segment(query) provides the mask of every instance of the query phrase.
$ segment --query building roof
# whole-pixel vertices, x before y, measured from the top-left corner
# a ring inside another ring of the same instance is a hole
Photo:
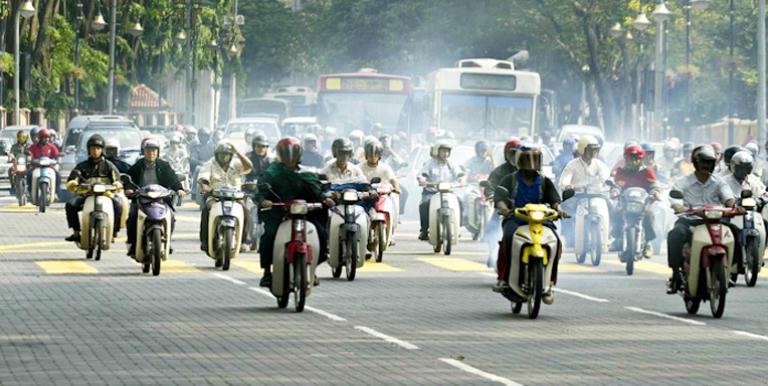
[[[138,84],[131,89],[131,94],[130,107],[132,110],[139,109],[149,109],[154,110],[167,108],[168,104],[166,100],[159,97],[159,94],[146,85],[144,84]]]

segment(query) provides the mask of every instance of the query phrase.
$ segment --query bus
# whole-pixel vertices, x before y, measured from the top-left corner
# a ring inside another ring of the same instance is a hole
[[[385,132],[408,131],[411,110],[413,89],[411,78],[403,76],[381,74],[371,69],[362,69],[357,73],[349,73],[321,75],[318,80],[317,111],[317,116],[319,124],[324,127],[335,127],[341,135],[357,129],[367,132],[375,125],[383,128]]]
[[[275,88],[272,92],[265,94],[265,97],[270,98],[281,99],[290,102],[290,110],[289,115],[292,117],[305,117],[314,116],[314,111],[317,97],[315,92],[310,87],[292,86],[281,86]]]
[[[440,131],[451,132],[456,139],[481,138],[493,141],[503,141],[512,136],[534,136],[538,128],[537,107],[541,86],[539,73],[524,71],[516,71],[513,62],[493,59],[465,59],[459,61],[455,67],[439,69],[429,74],[427,84],[426,108],[430,126]]]

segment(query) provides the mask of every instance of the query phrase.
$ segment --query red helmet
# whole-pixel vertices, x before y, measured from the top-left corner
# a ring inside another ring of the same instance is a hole
[[[635,144],[628,146],[624,151],[624,155],[625,157],[633,155],[639,158],[644,158],[646,154],[645,150],[639,145]]]
[[[50,138],[51,136],[50,132],[47,129],[43,128],[38,133],[38,138]]]
[[[505,143],[504,148],[504,157],[506,161],[510,155],[510,151],[516,150],[523,145],[519,138],[515,137],[512,137]]]
[[[276,146],[276,154],[279,161],[285,164],[296,164],[300,162],[303,151],[300,139],[293,137],[286,137],[279,141]]]

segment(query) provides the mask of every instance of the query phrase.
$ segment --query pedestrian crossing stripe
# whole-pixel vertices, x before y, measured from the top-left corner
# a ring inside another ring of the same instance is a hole
[[[363,267],[357,269],[359,272],[372,273],[385,273],[400,272],[403,270],[401,269],[385,263],[378,263],[372,260],[365,263]]]
[[[484,264],[459,258],[420,258],[417,260],[445,269],[459,272],[466,271],[489,271],[490,269]]]
[[[49,261],[39,261],[35,263],[47,274],[94,274],[98,271],[83,261],[71,260],[51,260]]]

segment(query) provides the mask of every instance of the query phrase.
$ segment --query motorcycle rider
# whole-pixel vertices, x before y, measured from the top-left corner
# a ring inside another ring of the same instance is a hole
[[[491,146],[485,141],[482,140],[475,143],[475,156],[470,159],[466,164],[465,167],[470,178],[480,175],[489,175],[495,168],[492,156]]]
[[[553,172],[555,176],[555,181],[557,181],[566,165],[572,160],[576,157],[575,151],[575,147],[576,141],[571,136],[564,138],[562,145],[562,149],[557,156],[553,162]]]
[[[198,133],[198,141],[189,144],[190,151],[189,152],[189,157],[190,169],[193,173],[199,167],[212,158],[214,154],[214,143],[211,139],[212,134],[210,130],[206,128],[202,128]]]
[[[39,138],[38,137],[39,132],[41,129],[37,127],[33,127],[30,131],[29,135],[30,137],[31,144],[35,144],[37,143]]]
[[[727,165],[726,167],[722,161],[723,155],[723,146],[718,142],[713,142],[711,145],[715,151],[716,156],[717,160],[714,172],[719,175],[728,170]]]
[[[30,146],[28,150],[32,159],[32,169],[27,175],[27,185],[31,196],[32,180],[32,171],[40,166],[35,162],[44,157],[49,158],[59,162],[59,157],[60,153],[58,148],[54,145],[50,143],[50,132],[46,129],[40,129],[37,135],[38,137],[38,142]],[[56,178],[55,180],[54,194],[59,195],[59,190],[61,178],[59,170],[54,168]]]
[[[144,187],[151,184],[156,184],[176,192],[178,196],[184,197],[186,194],[181,183],[177,178],[175,172],[167,161],[160,159],[160,143],[151,137],[142,144],[143,158],[138,159],[136,163],[130,168],[127,174],[131,177],[133,183],[139,187]],[[135,259],[136,233],[138,214],[138,207],[137,200],[132,200],[126,225],[127,227],[127,237],[128,251],[127,255]],[[166,197],[166,202],[173,210],[173,201],[172,197]],[[172,233],[175,222],[175,216],[171,210],[172,222]],[[130,196],[134,192],[130,189],[126,189],[126,195]]]
[[[525,220],[517,218],[513,214],[515,208],[521,208],[528,204],[547,204],[553,209],[559,211],[562,217],[567,218],[571,216],[559,208],[561,200],[554,183],[545,176],[541,175],[542,154],[540,149],[524,146],[516,152],[516,163],[519,170],[504,177],[498,186],[506,188],[506,192],[498,191],[494,197],[495,205],[503,219],[502,225],[504,230],[502,244],[502,248],[499,249],[497,265],[498,269],[498,281],[493,290],[500,293],[508,284],[509,268],[511,260],[510,252],[513,238],[519,226],[528,224]],[[558,249],[554,256],[552,275],[552,288],[557,280],[557,269],[562,249],[560,240],[553,222],[549,221],[543,224],[552,229],[558,240]],[[554,298],[551,289],[543,294],[542,300],[547,304],[553,304]]]
[[[17,159],[27,154],[30,146],[29,137],[27,133],[23,130],[19,130],[16,135],[17,141],[12,145],[10,150],[8,154],[8,162],[11,162],[15,159]],[[14,178],[13,169],[9,167],[8,174],[9,174],[10,188],[11,195],[15,195],[15,182]]]
[[[353,157],[350,161],[354,164],[357,164],[364,160],[364,133],[360,130],[352,130],[349,135],[349,139],[351,142],[353,149]]]
[[[743,147],[748,151],[749,151],[754,161],[753,169],[752,174],[762,181],[763,173],[763,166],[764,161],[759,159],[759,146],[755,141],[750,141]]]
[[[722,177],[724,177],[731,174],[730,165],[732,157],[738,152],[742,151],[746,151],[746,149],[739,145],[733,145],[728,147],[723,151],[722,160],[724,167],[723,171],[718,174]]]
[[[465,172],[460,166],[449,160],[452,147],[447,141],[439,140],[433,147],[435,151],[431,154],[433,158],[424,165],[419,173],[417,178],[419,185],[423,187],[421,202],[419,205],[420,223],[420,229],[419,240],[428,240],[429,216],[429,206],[431,197],[438,191],[435,187],[426,187],[426,183],[457,182],[464,178]],[[462,203],[461,198],[458,203]]]
[[[258,179],[260,175],[264,172],[273,160],[268,154],[269,146],[269,142],[266,135],[262,133],[258,133],[251,139],[251,145],[252,151],[247,153],[246,155],[251,164],[251,170],[246,176],[246,181],[254,181]]]
[[[393,141],[391,135],[383,135],[378,138],[383,147],[382,152],[382,158],[381,160],[385,162],[389,165],[396,171],[402,167],[406,163],[395,151],[393,147]]]
[[[104,152],[105,158],[113,164],[121,174],[127,173],[131,165],[119,159],[118,154],[119,156],[120,143],[115,139],[113,138],[106,141]]]
[[[675,168],[673,170],[672,177],[674,178],[687,175],[693,173],[694,169],[693,164],[691,161],[691,156],[694,146],[692,142],[685,142],[682,147],[682,158],[675,164]]]
[[[169,147],[162,158],[168,162],[177,174],[189,174],[189,154],[184,144],[184,138],[183,134],[177,132],[172,135]]]
[[[242,177],[251,172],[253,165],[249,159],[238,151],[236,147],[229,143],[221,142],[216,147],[213,158],[204,164],[199,171],[197,180],[201,187],[201,191],[206,197],[206,205],[203,207],[200,226],[200,232],[201,250],[208,251],[208,225],[210,210],[216,201],[208,196],[213,190],[225,186],[229,186],[240,189]],[[247,239],[251,228],[251,215],[246,215],[244,221],[244,227],[242,235],[243,244]],[[237,201],[244,207],[244,213],[251,213],[251,204],[244,198]],[[238,159],[233,159],[235,154]]]
[[[695,171],[691,174],[678,179],[672,188],[683,193],[682,203],[675,202],[671,205],[677,214],[691,207],[700,207],[706,205],[723,205],[727,207],[734,207],[735,199],[732,190],[722,177],[715,174],[715,166],[718,159],[714,147],[710,145],[702,145],[693,149],[691,160],[694,165]],[[685,243],[691,240],[692,234],[691,227],[702,224],[703,220],[698,218],[680,216],[667,236],[668,256],[668,264],[672,271],[672,276],[668,281],[667,294],[675,294],[681,285],[680,276],[683,260],[683,248]],[[734,256],[739,254],[740,248],[738,238],[736,238]],[[723,222],[733,230],[734,235],[738,235],[738,228],[727,222]],[[739,212],[744,213],[743,208]]]
[[[352,183],[367,183],[366,179],[360,167],[351,162],[354,156],[354,151],[353,144],[349,139],[343,138],[337,138],[332,144],[332,154],[335,160],[327,165],[319,173],[325,175],[331,183],[335,184]]]
[[[597,157],[601,148],[598,140],[593,136],[589,135],[585,135],[579,138],[577,149],[579,157],[568,163],[562,173],[559,183],[561,191],[571,188],[601,187],[610,175],[610,171],[605,163]]]
[[[392,187],[393,194],[394,193],[400,194],[400,188],[395,173],[389,165],[381,160],[381,156],[383,151],[383,145],[377,140],[366,142],[364,150],[366,158],[366,162],[361,164],[360,168],[364,175],[366,180],[369,182],[374,178],[379,177],[382,183],[389,183]]]
[[[313,168],[320,169],[325,166],[325,160],[322,154],[318,150],[318,139],[316,135],[312,133],[308,133],[304,135],[303,140],[304,153],[302,159],[302,165]]]
[[[505,162],[494,169],[490,174],[488,179],[490,194],[492,194],[495,188],[504,177],[517,171],[517,168],[515,164],[515,153],[522,144],[518,138],[512,137],[504,144],[504,156]]]
[[[730,160],[730,172],[723,176],[724,179],[731,189],[735,198],[739,198],[743,189],[748,189],[752,191],[754,197],[760,197],[766,192],[766,186],[761,182],[759,178],[752,173],[754,166],[754,159],[748,151],[742,150],[734,154]]]
[[[183,128],[183,132],[184,139],[185,144],[187,147],[188,153],[191,148],[201,142],[198,140],[198,130],[194,126],[188,125]],[[178,132],[181,134],[182,132]]]
[[[623,189],[636,187],[643,188],[656,199],[660,199],[660,194],[657,186],[655,173],[653,169],[645,166],[643,160],[646,155],[645,151],[638,145],[633,145],[624,150],[624,166],[618,169],[614,177],[614,181]],[[611,251],[619,251],[622,245],[624,222],[624,217],[620,208],[617,208],[611,212],[611,220],[613,243],[611,247]],[[643,220],[643,227],[645,236],[643,254],[647,258],[652,257],[653,251],[651,242],[656,236],[653,228],[654,220],[653,215],[651,211],[646,211]]]
[[[103,152],[105,145],[104,139],[100,134],[95,134],[90,137],[86,143],[88,151],[89,158],[86,160],[77,164],[68,177],[66,186],[68,191],[74,191],[78,184],[82,181],[86,181],[90,179],[97,179],[101,182],[114,185],[120,187],[119,173],[116,167],[104,157]],[[83,210],[86,197],[82,196],[76,196],[65,203],[65,211],[68,225],[73,231],[72,235],[66,238],[65,241],[79,242],[81,229],[78,213]],[[120,229],[120,220],[122,213],[122,207],[118,198],[111,195],[107,195],[111,198],[113,205],[114,222],[113,235],[116,237]]]
[[[669,179],[678,160],[679,146],[679,142],[675,140],[671,139],[665,142],[663,148],[663,153],[661,158],[657,160],[657,176],[661,181],[665,181]]]
[[[323,202],[327,208],[335,205],[333,200],[324,196],[322,183],[316,174],[300,172],[300,163],[302,156],[302,148],[298,138],[288,137],[282,139],[277,143],[276,150],[277,160],[271,164],[263,174],[257,198],[261,208],[272,208],[272,202],[287,202],[298,199],[304,200],[310,203]],[[273,257],[273,247],[278,228],[283,219],[284,212],[283,208],[276,208],[264,212],[259,216],[264,220],[265,231],[260,240],[259,249],[261,268],[265,270],[259,286],[270,287],[272,281],[271,268]],[[328,236],[326,226],[328,219],[328,210],[318,210],[310,212],[307,216],[307,220],[313,223],[317,230],[320,243],[319,263],[326,261]]]

